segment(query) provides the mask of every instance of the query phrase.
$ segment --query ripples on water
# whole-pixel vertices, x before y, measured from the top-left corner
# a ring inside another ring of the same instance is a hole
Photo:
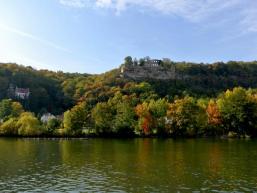
[[[221,140],[202,139],[194,140],[176,140],[146,139],[122,140],[100,139],[78,140],[66,140],[0,139],[0,188],[1,192],[255,192],[257,192],[257,141],[251,140],[231,140],[233,141]]]

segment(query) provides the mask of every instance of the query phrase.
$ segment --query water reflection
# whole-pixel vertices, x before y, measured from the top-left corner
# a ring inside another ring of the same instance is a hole
[[[233,141],[202,139],[195,140],[149,139],[120,140],[106,139],[68,140],[0,139],[0,190],[6,192],[28,191],[35,192],[59,191],[92,192],[189,192],[197,191],[204,192],[230,192],[234,191],[243,192],[250,192],[257,191],[257,167],[256,163],[257,155],[257,141],[231,140]]]

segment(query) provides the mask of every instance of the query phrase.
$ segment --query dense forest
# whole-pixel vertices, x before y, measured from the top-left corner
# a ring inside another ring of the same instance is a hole
[[[120,70],[116,69],[100,75],[95,75],[74,73],[54,72],[46,70],[36,70],[32,68],[14,64],[0,64],[0,134],[8,136],[126,136],[169,136],[173,137],[182,136],[194,137],[199,136],[257,136],[257,130],[257,75],[257,62],[219,62],[211,64],[200,64],[181,62],[173,62],[165,59],[162,64],[166,69],[173,65],[181,78],[167,81],[153,80],[136,81],[120,77]],[[11,84],[21,88],[29,88],[31,93],[28,99],[24,100],[16,98],[9,98],[8,91]],[[56,116],[45,122],[40,121],[40,117],[48,112]],[[129,62],[125,59],[124,63]]]

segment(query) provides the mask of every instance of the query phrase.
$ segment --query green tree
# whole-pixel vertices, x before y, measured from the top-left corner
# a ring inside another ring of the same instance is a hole
[[[11,107],[12,112],[11,115],[13,117],[17,117],[21,115],[24,111],[23,107],[22,106],[19,102],[12,102]]]
[[[134,131],[135,123],[135,112],[128,102],[122,102],[118,103],[117,107],[117,113],[115,117],[114,124],[114,132],[123,135],[132,135]]]
[[[85,103],[80,103],[72,108],[72,109],[65,112],[64,115],[64,121],[63,119],[64,129],[65,133],[71,135],[81,135],[83,130],[87,125],[90,119],[90,112],[88,111],[87,104]]]
[[[0,120],[5,120],[11,117],[17,117],[24,111],[23,108],[21,104],[17,102],[14,102],[10,99],[5,99],[0,102]]]
[[[92,115],[96,129],[98,133],[103,133],[108,134],[112,133],[113,129],[115,115],[116,113],[115,108],[106,102],[102,103],[99,103],[94,107],[92,111]]]
[[[0,103],[0,119],[4,119],[11,115],[12,114],[12,110],[11,105],[12,107],[12,101],[9,99],[4,99],[6,100],[2,100]]]
[[[43,131],[41,124],[40,126],[40,122],[32,113],[24,112],[26,113],[22,113],[18,120],[16,124],[16,126],[18,129],[18,134],[22,136],[39,136]]]
[[[139,60],[139,66],[144,66],[145,62],[146,61],[142,58],[140,59]]]
[[[162,135],[165,134],[165,123],[168,106],[168,102],[164,99],[160,99],[156,100],[151,100],[149,104],[149,110],[152,116],[153,122],[154,122],[154,126],[156,131],[155,132]]]
[[[14,136],[18,135],[18,129],[16,123],[17,125],[17,118],[10,118],[10,119],[6,121],[1,125],[0,126],[0,135],[9,136]]]
[[[257,117],[257,108],[256,103],[247,92],[246,90],[240,87],[238,87],[231,90],[227,90],[224,94],[220,96],[217,102],[223,123],[225,128],[226,128],[227,132],[231,131],[236,133],[239,135],[246,134],[253,130],[257,122],[256,123]]]
[[[60,129],[61,123],[61,121],[55,118],[51,118],[53,119],[48,120],[47,124],[45,125],[46,129],[46,133],[49,135],[53,135],[55,134],[57,129]]]
[[[124,63],[124,64],[128,66],[132,66],[133,64],[133,60],[131,56],[127,56],[126,58],[125,56]]]

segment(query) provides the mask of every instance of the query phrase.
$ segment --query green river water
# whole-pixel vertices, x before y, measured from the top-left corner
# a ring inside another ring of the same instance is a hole
[[[0,192],[134,192],[138,193],[151,192],[257,192],[257,140],[229,140],[195,139],[176,140],[170,139],[91,139],[58,140],[36,139],[14,139],[0,138]]]

